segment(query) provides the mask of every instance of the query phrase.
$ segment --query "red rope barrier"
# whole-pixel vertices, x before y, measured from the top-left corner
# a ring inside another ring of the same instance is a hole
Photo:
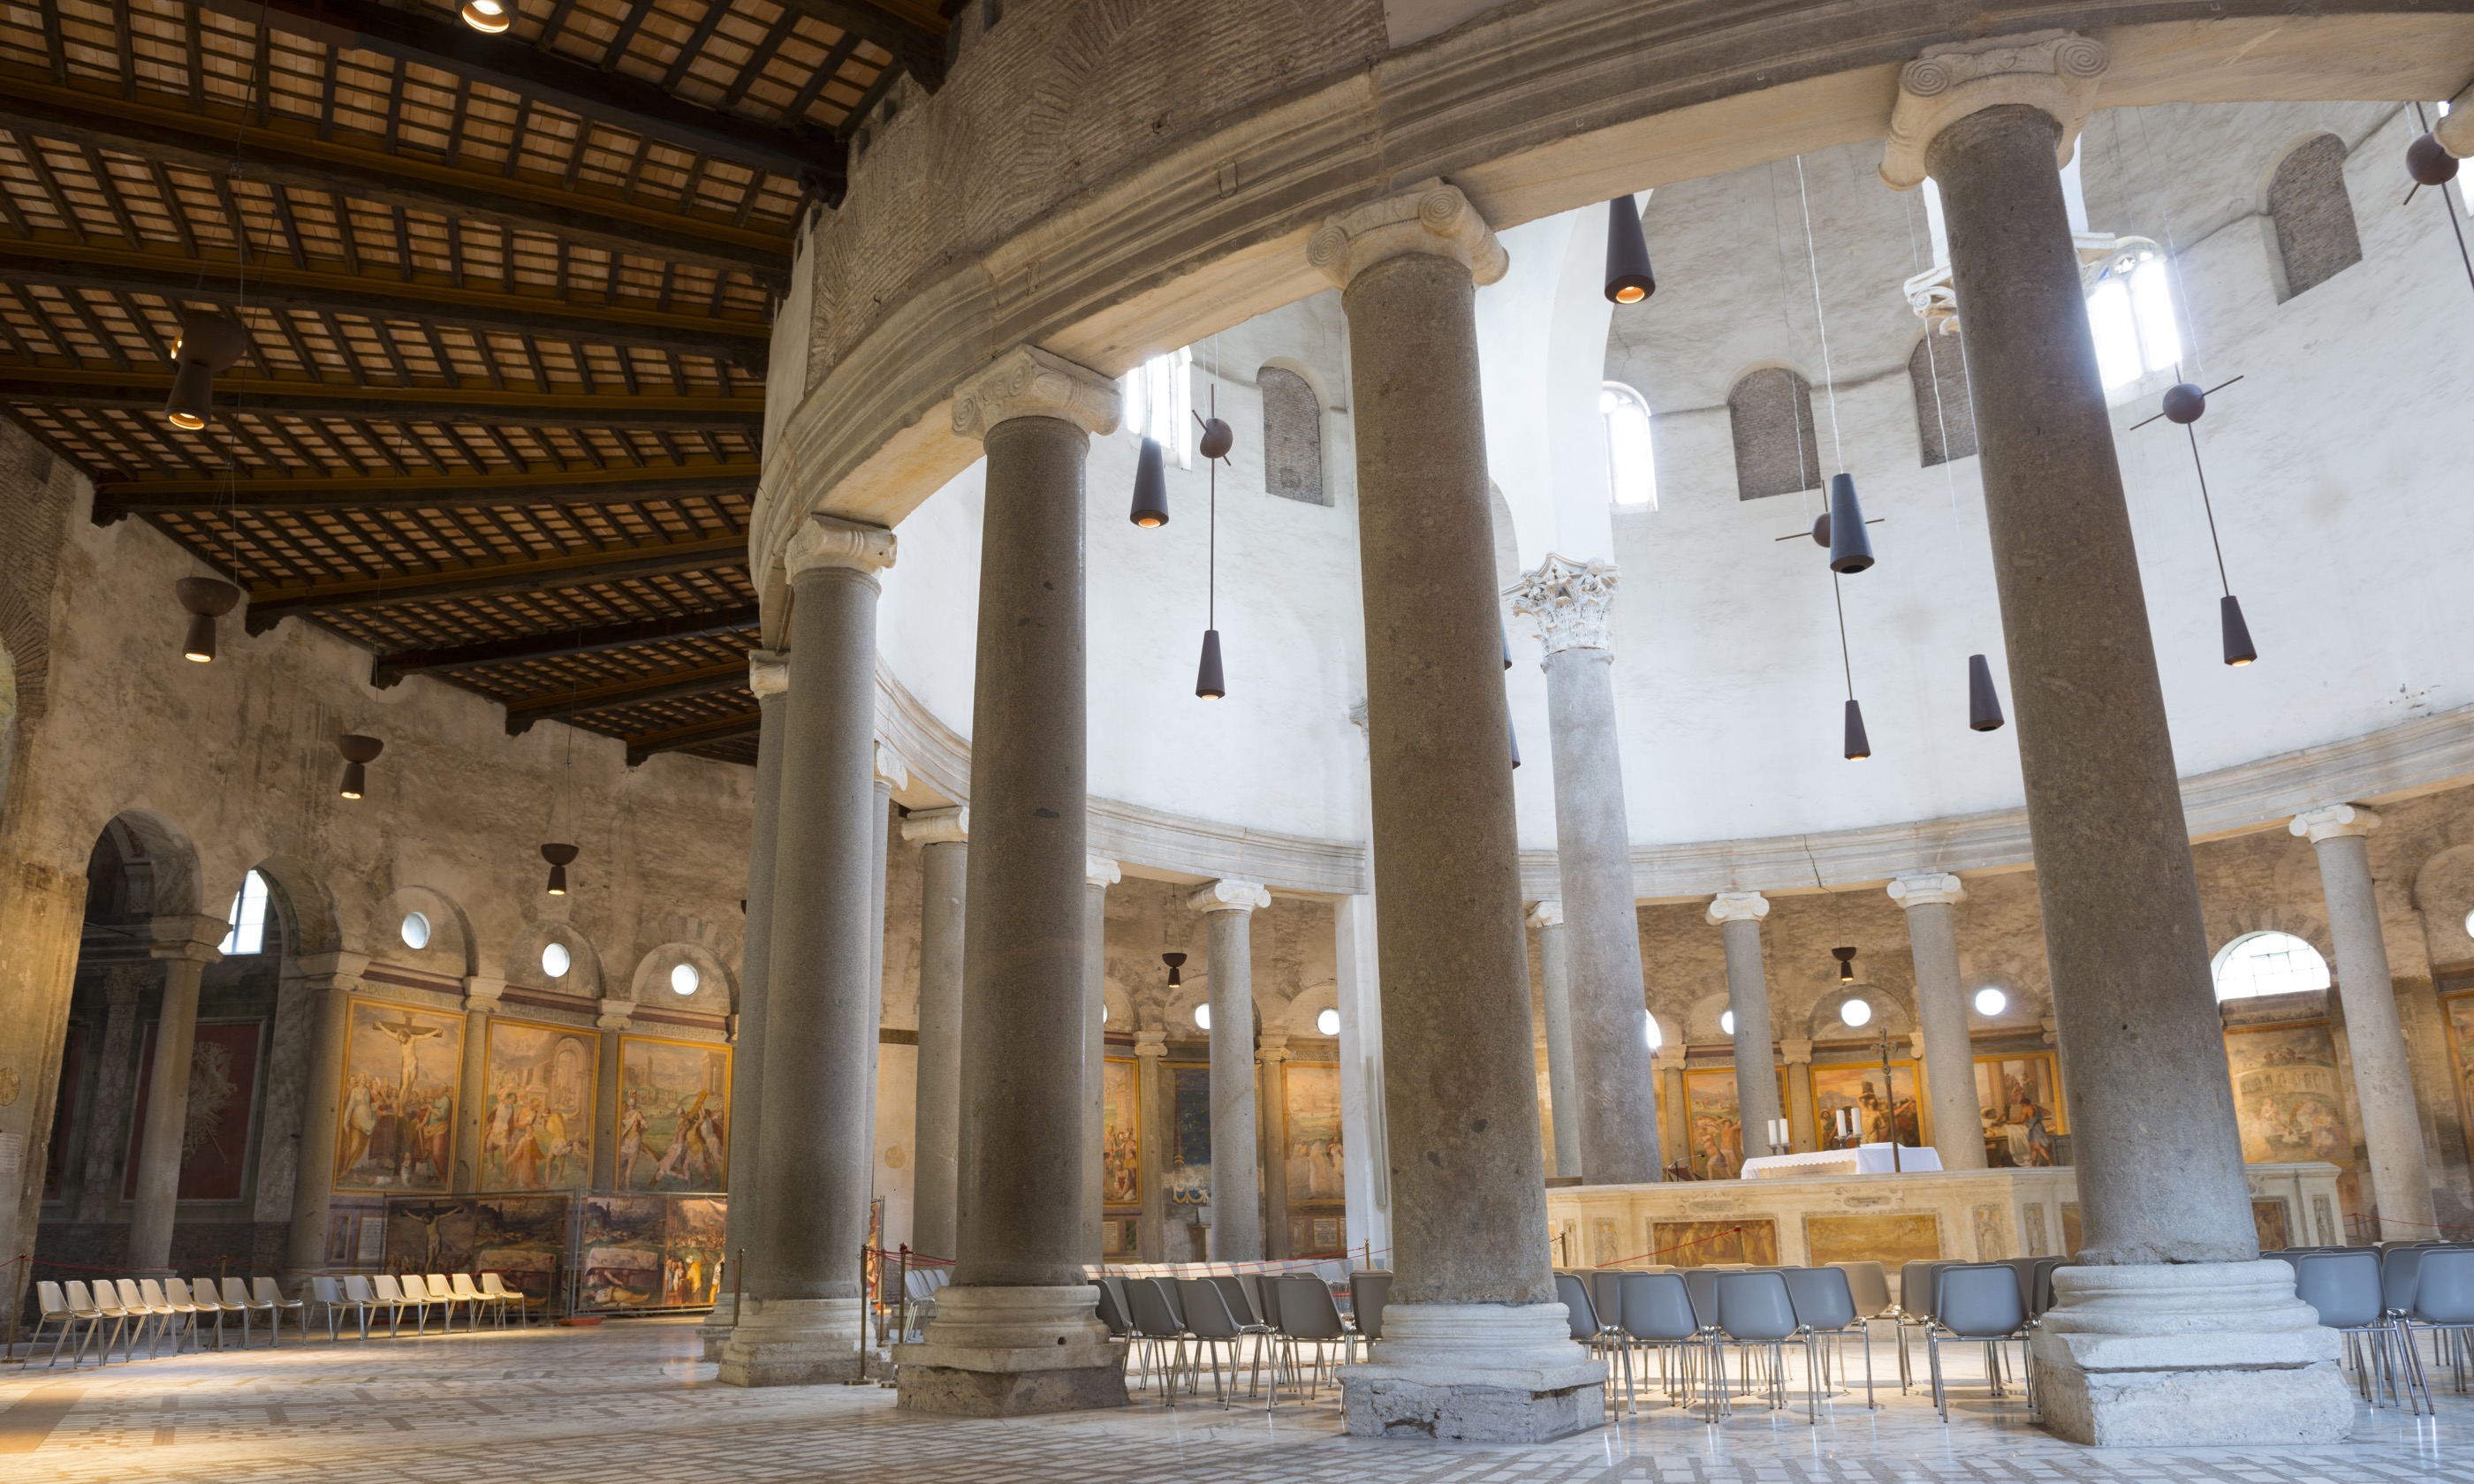
[[[1595,1264],[1600,1267],[1616,1266],[1641,1261],[1707,1243],[1743,1232],[1745,1228],[1739,1225],[1707,1236],[1631,1257],[1619,1259],[1615,1262]]]

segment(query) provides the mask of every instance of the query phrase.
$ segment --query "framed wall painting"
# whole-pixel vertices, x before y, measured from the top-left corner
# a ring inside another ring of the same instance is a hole
[[[181,1201],[237,1201],[245,1196],[266,1022],[250,1020],[202,1021],[196,1023],[177,1198]],[[131,1116],[130,1145],[123,1172],[123,1200],[133,1200],[143,1144],[159,1020],[145,1025]],[[431,1148],[426,1137],[416,1151],[416,1159],[443,1158],[445,1150]]]
[[[2347,1123],[2341,1080],[2329,1021],[2322,1018],[2226,1029],[2224,1041],[2245,1163],[2324,1161],[2338,1165],[2340,1193],[2347,1210],[2361,1209],[2354,1137]]]
[[[1745,1152],[1735,1071],[1732,1068],[1686,1068],[1684,1073],[1686,1155],[1693,1176],[1701,1180],[1726,1180],[1739,1177]]]
[[[1917,1093],[1917,1070],[1913,1061],[1894,1061],[1889,1067],[1889,1095],[1884,1098],[1882,1065],[1877,1062],[1812,1065],[1809,1070],[1817,1149],[1852,1147],[1857,1143],[1895,1142],[1916,1148],[1929,1141],[1930,1129],[1923,1114]],[[1835,1134],[1836,1113],[1843,1109],[1855,1112],[1859,1131],[1852,1139]]]
[[[2061,1094],[2057,1056],[2051,1052],[1982,1054],[1975,1059],[1974,1073],[1989,1167],[2043,1167],[2061,1163],[2054,1140],[2068,1133],[2067,1116]]]
[[[354,996],[349,1002],[345,1056],[337,1105],[334,1184],[338,1189],[422,1192],[445,1191],[451,1181],[453,1134],[465,1026],[463,1015],[424,1009],[396,1000]]]
[[[1288,1200],[1293,1204],[1346,1201],[1341,1116],[1339,1066],[1335,1064],[1291,1063],[1284,1065],[1284,1096],[1287,1137],[1285,1159]]]
[[[478,1178],[484,1188],[496,1191],[581,1190],[591,1181],[598,1032],[574,1026],[522,1021],[492,1017],[488,1027],[483,1081],[486,1101],[481,1115],[482,1138]]]
[[[1141,1200],[1140,1120],[1140,1064],[1132,1059],[1109,1058],[1104,1062],[1103,1095],[1102,1199],[1104,1207],[1137,1206]]]
[[[2469,1066],[2469,1047],[2474,1047],[2474,988],[2443,993],[2440,997],[2443,1017],[2447,1025],[2452,1063],[2461,1101],[2461,1114],[2465,1129],[2474,1135],[2474,1066]]]
[[[726,1188],[729,1152],[728,1116],[732,1069],[731,1047],[719,1043],[622,1035],[619,1043],[619,1104],[618,1112],[615,1178],[619,1189],[653,1191],[718,1191]]]

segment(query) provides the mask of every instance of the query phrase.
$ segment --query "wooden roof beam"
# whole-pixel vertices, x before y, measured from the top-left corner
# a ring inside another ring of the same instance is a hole
[[[91,515],[95,525],[109,525],[130,515],[213,512],[270,514],[347,513],[376,511],[586,507],[694,497],[753,496],[760,470],[754,461],[643,468],[574,469],[491,474],[252,476],[239,479],[98,480]]]
[[[376,689],[392,688],[409,674],[458,672],[496,665],[588,654],[671,639],[697,637],[758,628],[760,611],[753,604],[597,627],[517,635],[455,646],[384,653],[373,658],[371,683]]]
[[[627,736],[626,761],[630,768],[637,766],[655,754],[675,751],[755,735],[761,729],[761,712],[746,712],[714,719],[658,732]]]
[[[894,58],[893,66],[909,73],[930,93],[939,90],[945,79],[947,64],[947,35],[950,25],[935,6],[905,6],[870,0],[779,0],[788,7],[880,46]]]
[[[254,636],[273,629],[286,617],[342,609],[372,610],[467,598],[564,589],[620,580],[745,566],[748,558],[743,533],[701,539],[594,549],[556,557],[503,561],[377,578],[257,586],[250,590],[245,630]]]
[[[744,660],[731,663],[650,676],[604,685],[579,688],[571,693],[547,692],[508,704],[504,727],[508,735],[523,735],[537,721],[561,719],[630,706],[712,694],[747,685],[748,672]]]
[[[213,393],[219,415],[236,410],[315,416],[356,416],[401,422],[512,421],[543,426],[611,428],[736,428],[753,435],[762,433],[762,398],[660,393],[634,395],[466,387],[355,385],[287,378],[233,377],[218,376]],[[159,408],[168,396],[172,379],[168,371],[139,368],[127,371],[0,364],[0,400],[62,407]]]

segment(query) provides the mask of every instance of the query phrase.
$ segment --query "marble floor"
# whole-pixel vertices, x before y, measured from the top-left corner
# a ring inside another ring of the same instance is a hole
[[[1328,1479],[1369,1484],[1511,1484],[1571,1480],[1654,1484],[1902,1484],[1905,1481],[2134,1481],[2138,1484],[2346,1484],[2358,1480],[2474,1480],[2474,1399],[2441,1391],[2436,1419],[2364,1412],[2353,1443],[2271,1455],[2211,1448],[2098,1452],[2054,1441],[2029,1424],[2017,1401],[1993,1402],[1970,1385],[1945,1429],[1926,1400],[1886,1389],[1877,1413],[1843,1396],[1818,1424],[1753,1409],[1712,1427],[1662,1404],[1553,1446],[1479,1448],[1346,1439],[1330,1390],[1316,1403],[1224,1410],[1208,1398],[1164,1408],[1152,1392],[1123,1412],[1007,1421],[934,1420],[897,1412],[892,1393],[876,1385],[741,1391],[716,1385],[689,1323],[642,1321],[584,1330],[539,1330],[264,1348],[78,1370],[0,1367],[0,1480],[401,1480],[507,1484],[723,1484],[727,1481],[868,1478],[905,1484],[1268,1483]]]

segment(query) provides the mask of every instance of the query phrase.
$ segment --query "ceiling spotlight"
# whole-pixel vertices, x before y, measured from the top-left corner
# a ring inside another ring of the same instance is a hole
[[[1642,302],[1655,292],[1656,285],[1637,206],[1633,195],[1623,194],[1609,203],[1605,297],[1616,305]]]
[[[175,345],[176,373],[163,414],[176,428],[191,431],[204,429],[211,419],[211,384],[213,374],[234,365],[248,349],[248,335],[237,323],[221,314],[201,314],[182,311],[180,316],[182,331]]]
[[[1871,756],[1869,741],[1858,702],[1852,697],[1845,702],[1844,741],[1844,756],[1846,760],[1864,760]]]
[[[1221,651],[1220,636],[1216,629],[1208,629],[1203,636],[1195,693],[1199,698],[1215,700],[1225,698],[1225,688]]]
[[[580,849],[572,844],[552,843],[540,846],[540,854],[550,866],[546,895],[561,898],[569,893],[566,867],[576,859]]]
[[[1837,979],[1843,983],[1852,983],[1857,978],[1852,963],[1857,951],[1855,946],[1832,947],[1831,951],[1838,965]]]
[[[338,738],[337,747],[346,762],[339,789],[339,798],[356,801],[364,797],[366,778],[365,766],[380,754],[384,744],[380,739],[361,734],[344,734]]]
[[[1164,450],[1158,440],[1146,437],[1141,443],[1129,519],[1139,528],[1155,529],[1168,523],[1170,519],[1164,472]]]
[[[1865,571],[1876,562],[1852,475],[1842,472],[1832,476],[1830,499],[1830,569],[1849,576]]]
[[[1978,731],[1989,731],[2001,729],[2005,720],[1985,655],[1979,654],[1969,657],[1970,729]]]
[[[217,656],[217,619],[234,608],[242,593],[233,584],[213,578],[189,577],[178,580],[175,592],[181,604],[191,615],[183,644],[184,658],[201,663],[211,662]]]
[[[2247,666],[2257,660],[2257,653],[2237,597],[2228,593],[2220,597],[2220,622],[2222,634],[2223,661],[2229,667]]]
[[[489,35],[502,34],[511,27],[514,12],[513,0],[465,0],[459,11],[460,17],[472,29]]]

